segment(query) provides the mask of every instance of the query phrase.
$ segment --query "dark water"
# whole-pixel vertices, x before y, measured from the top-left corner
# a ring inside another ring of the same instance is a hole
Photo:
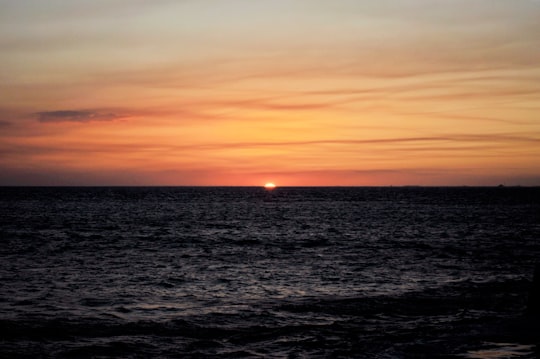
[[[0,188],[0,356],[5,357],[304,357],[419,358],[446,357],[533,357],[540,337],[536,321],[525,312],[535,262],[540,259],[540,188],[278,188],[271,192],[260,188]]]

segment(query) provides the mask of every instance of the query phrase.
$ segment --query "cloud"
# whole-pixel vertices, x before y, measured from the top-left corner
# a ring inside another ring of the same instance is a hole
[[[357,139],[320,139],[301,141],[261,142],[216,143],[214,144],[202,144],[171,147],[170,150],[194,149],[203,150],[218,150],[240,148],[279,147],[305,146],[314,145],[358,145],[381,144],[397,144],[416,143],[433,145],[435,143],[463,143],[480,144],[497,142],[500,143],[516,143],[520,144],[531,143],[535,144],[540,142],[540,138],[532,136],[526,136],[510,134],[480,134],[474,135],[460,134],[450,135],[444,136],[406,137],[387,138]]]
[[[7,127],[12,125],[12,123],[8,121],[0,120],[0,128],[2,128]]]
[[[85,110],[61,110],[59,111],[52,111],[40,112],[36,113],[38,121],[43,123],[58,122],[79,122],[102,121],[111,121],[116,119],[120,117],[120,116],[114,113],[108,113],[95,111]]]

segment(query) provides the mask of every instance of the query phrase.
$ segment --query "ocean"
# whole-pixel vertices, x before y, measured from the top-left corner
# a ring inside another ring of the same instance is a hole
[[[540,319],[527,311],[535,264],[540,261],[540,188],[516,187],[279,187],[273,190],[253,187],[1,187],[0,192],[0,358],[28,357],[95,358],[190,358],[211,357],[254,358],[535,358],[540,352]]]

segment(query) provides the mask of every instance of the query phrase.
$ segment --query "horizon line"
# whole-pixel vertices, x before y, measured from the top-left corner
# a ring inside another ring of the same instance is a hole
[[[0,188],[112,188],[195,188],[258,188],[265,189],[264,185],[108,185],[103,185],[0,185]],[[540,185],[522,185],[518,184],[514,185],[507,185],[503,184],[493,185],[470,185],[464,184],[462,185],[276,185],[275,189],[284,188],[462,188],[466,187],[473,188],[501,188],[510,187],[535,188],[540,187]]]

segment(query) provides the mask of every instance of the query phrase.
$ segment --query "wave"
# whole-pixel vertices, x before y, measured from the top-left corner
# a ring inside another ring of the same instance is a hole
[[[525,316],[525,308],[530,282],[523,280],[480,283],[464,281],[424,291],[396,296],[380,296],[356,298],[301,298],[255,303],[241,312],[232,314],[210,313],[159,321],[145,320],[131,321],[116,317],[32,316],[0,320],[2,331],[2,342],[0,353],[4,355],[16,353],[31,355],[40,351],[62,357],[133,356],[193,357],[197,356],[252,357],[282,357],[295,353],[311,357],[341,356],[346,357],[439,357],[459,353],[476,348],[482,342],[506,342],[537,343],[540,338],[540,327],[536,321]]]

